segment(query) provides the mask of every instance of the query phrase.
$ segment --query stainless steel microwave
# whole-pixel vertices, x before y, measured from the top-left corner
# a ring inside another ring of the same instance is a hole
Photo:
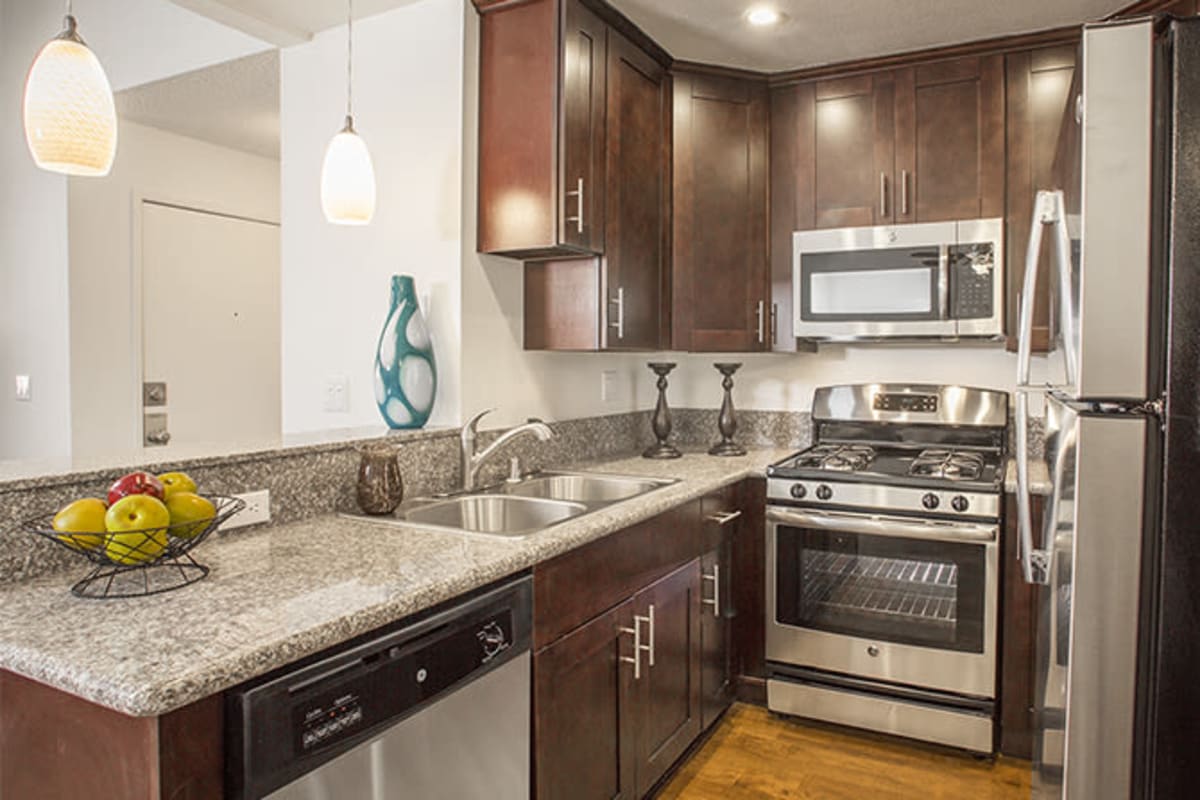
[[[806,231],[794,233],[793,292],[795,337],[805,339],[836,341],[903,339],[997,339],[1003,336],[1004,268],[1003,219],[995,219]]]

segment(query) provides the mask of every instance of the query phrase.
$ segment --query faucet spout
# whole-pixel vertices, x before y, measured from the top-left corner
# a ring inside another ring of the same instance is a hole
[[[533,435],[540,441],[548,441],[554,437],[553,429],[540,420],[532,419],[505,432],[489,446],[476,454],[475,448],[478,422],[490,411],[483,411],[471,418],[463,428],[461,435],[461,456],[460,461],[462,470],[463,490],[470,490],[477,487],[478,475],[484,463],[513,440],[525,435]]]

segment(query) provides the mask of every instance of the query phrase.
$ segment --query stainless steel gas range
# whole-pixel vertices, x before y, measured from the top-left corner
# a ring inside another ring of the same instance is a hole
[[[868,384],[819,388],[813,400],[814,445],[768,468],[767,519],[766,653],[769,667],[768,704],[771,710],[984,752],[992,752],[996,665],[999,540],[1008,395],[1002,392],[955,386]]]

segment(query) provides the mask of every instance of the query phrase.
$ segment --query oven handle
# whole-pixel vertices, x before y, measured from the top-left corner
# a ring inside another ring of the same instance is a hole
[[[769,507],[766,514],[767,521],[823,530],[902,538],[974,543],[995,543],[999,526],[992,524],[924,522],[905,518],[822,512],[815,512]]]

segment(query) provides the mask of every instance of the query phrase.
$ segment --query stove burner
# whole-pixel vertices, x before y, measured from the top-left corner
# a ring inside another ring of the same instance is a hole
[[[985,463],[982,455],[977,452],[945,449],[928,449],[921,452],[912,463],[909,472],[909,476],[939,478],[954,481],[968,481],[980,479]]]
[[[864,470],[875,459],[875,452],[872,447],[864,445],[820,445],[797,457],[795,464],[798,467],[844,472],[852,472]]]

